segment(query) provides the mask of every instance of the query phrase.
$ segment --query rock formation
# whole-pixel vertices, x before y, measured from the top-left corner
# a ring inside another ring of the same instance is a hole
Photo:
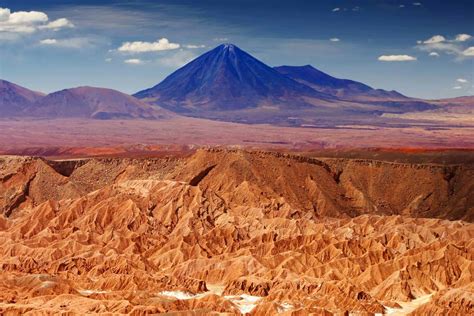
[[[201,150],[188,157],[133,159],[114,158],[55,161],[29,157],[2,157],[0,164],[0,272],[0,314],[80,314],[90,313],[143,315],[157,313],[209,315],[218,313],[263,315],[350,314],[372,315],[398,311],[417,315],[455,313],[470,315],[474,310],[474,281],[473,168],[467,165],[406,164],[367,160],[341,159],[319,159],[275,153],[232,150]]]

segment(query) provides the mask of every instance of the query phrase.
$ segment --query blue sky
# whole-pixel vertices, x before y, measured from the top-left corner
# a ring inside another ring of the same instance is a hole
[[[474,94],[474,16],[474,1],[412,1],[400,0],[306,1],[198,0],[148,1],[143,0],[89,1],[65,0],[61,1],[3,0],[0,4],[0,45],[0,77],[32,89],[47,92],[83,85],[107,87],[130,93],[153,86],[188,61],[223,42],[232,42],[271,66],[309,64],[334,76],[361,81],[374,87],[398,91],[410,96],[426,98],[439,98]]]

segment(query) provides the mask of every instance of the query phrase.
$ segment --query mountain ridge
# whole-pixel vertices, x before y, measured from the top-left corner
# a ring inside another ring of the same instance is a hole
[[[278,71],[297,81],[307,85],[318,91],[332,95],[341,99],[360,100],[367,100],[371,98],[378,99],[403,100],[409,98],[394,90],[390,91],[379,89],[375,89],[363,83],[348,79],[342,79],[334,77],[308,64],[303,66],[288,66],[288,65],[273,67]]]
[[[375,89],[365,84],[352,80],[335,78],[309,65],[303,66],[287,66],[271,67],[232,44],[222,44],[203,54],[177,70],[153,87],[137,92],[134,96],[148,103],[158,105],[177,113],[187,116],[217,120],[246,123],[262,123],[292,125],[317,125],[321,120],[330,121],[349,122],[365,120],[373,120],[374,115],[378,117],[384,113],[392,113],[396,114],[436,109],[437,106],[418,99],[409,98],[395,91],[388,91],[381,89]]]
[[[174,72],[152,88],[137,92],[134,96],[149,100],[153,103],[160,104],[172,110],[179,112],[187,112],[213,110],[239,110],[258,107],[265,103],[271,103],[282,107],[295,108],[312,106],[303,100],[304,96],[316,98],[332,99],[331,96],[321,93],[286,76],[282,76],[279,72],[232,44],[222,44],[198,57]]]
[[[53,118],[80,118],[103,119],[128,119],[132,118],[145,119],[154,119],[169,118],[175,114],[156,106],[151,106],[127,94],[112,89],[87,86],[83,86],[56,91],[46,95],[33,92],[27,89],[4,80],[0,83],[5,86],[17,87],[8,94],[2,94],[2,101],[5,95],[9,95],[10,105],[16,111],[7,111],[0,107],[0,114],[5,116],[22,117]],[[30,100],[23,96],[23,95],[30,96]],[[5,106],[4,102],[1,105]]]
[[[293,126],[306,126],[346,124],[373,122],[374,117],[382,123],[396,115],[407,113],[433,111],[435,116],[442,112],[471,113],[472,103],[471,98],[462,98],[447,100],[425,100],[407,97],[394,90],[375,89],[363,83],[353,80],[336,78],[310,65],[298,66],[283,66],[271,67],[232,44],[222,44],[203,54],[175,71],[155,86],[138,92],[132,96],[110,89],[85,86],[58,91],[45,95],[37,93],[5,81],[0,82],[1,101],[0,112],[1,116],[29,116],[45,118],[72,117],[102,119],[146,118],[151,119],[168,117],[176,114],[206,119],[245,123],[260,123]]]
[[[159,108],[154,108],[146,104],[131,96],[112,89],[91,87],[89,86],[82,86],[80,87],[66,89],[51,93],[35,103],[34,107],[30,111],[33,115],[43,117],[80,117],[100,119],[123,118],[133,118],[152,119],[158,116]]]
[[[5,116],[13,115],[17,114],[21,112],[26,108],[41,98],[45,96],[45,94],[31,90],[8,81],[0,79],[0,115]]]

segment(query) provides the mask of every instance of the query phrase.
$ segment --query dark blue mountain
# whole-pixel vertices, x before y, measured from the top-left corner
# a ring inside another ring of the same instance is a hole
[[[386,101],[391,100],[399,100],[406,99],[405,96],[395,91],[388,91],[380,89],[375,89],[365,84],[352,80],[335,78],[309,65],[305,66],[281,66],[273,68],[282,74],[283,74],[322,93],[329,94],[341,99],[353,101],[369,100],[382,100]]]
[[[264,106],[276,107],[285,109],[311,107],[305,100],[309,98],[316,100],[321,99],[332,99],[332,97],[319,92],[282,74],[278,71],[268,66],[232,44],[223,44],[202,55],[176,71],[170,75],[157,85],[149,89],[138,92],[134,96],[178,112],[193,112],[249,109]]]

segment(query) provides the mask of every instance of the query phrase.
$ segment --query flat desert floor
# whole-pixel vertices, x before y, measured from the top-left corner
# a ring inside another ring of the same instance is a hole
[[[252,125],[180,117],[161,121],[135,120],[112,120],[108,121],[68,119],[46,120],[0,120],[0,153],[25,153],[48,154],[40,151],[44,148],[107,147],[144,145],[149,146],[181,146],[196,147],[206,145],[233,145],[258,148],[315,149],[328,148],[365,148],[369,147],[392,148],[410,147],[419,148],[474,148],[474,126],[458,126],[454,125],[434,127],[430,125],[419,125],[402,127],[373,125],[352,125],[325,127],[284,127],[258,124]]]

